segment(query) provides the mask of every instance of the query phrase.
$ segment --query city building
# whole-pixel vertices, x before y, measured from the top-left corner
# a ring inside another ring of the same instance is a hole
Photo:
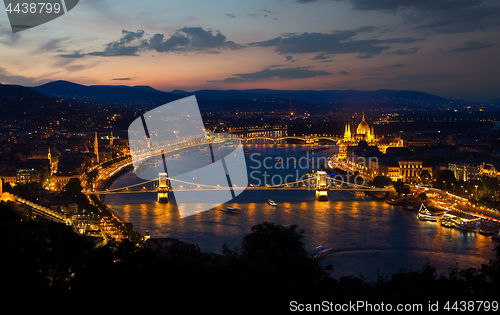
[[[13,186],[16,184],[17,180],[17,173],[16,171],[6,170],[1,173],[0,174],[0,179],[2,179],[3,183],[7,183]]]
[[[479,176],[479,171],[481,166],[476,163],[472,161],[466,160],[458,161],[449,163],[448,169],[454,173],[456,179],[466,181],[473,179],[477,179]]]
[[[50,179],[50,184],[49,189],[58,191],[60,190],[68,183],[70,179],[75,178],[79,178],[80,174],[74,171],[58,171],[58,172],[52,175]]]
[[[393,138],[376,137],[373,126],[371,126],[366,122],[364,113],[363,112],[362,120],[353,132],[350,124],[345,124],[344,133],[342,140],[337,143],[339,148],[338,159],[347,159],[347,151],[349,146],[354,146],[358,145],[361,141],[365,141],[368,145],[377,147],[379,151],[385,154],[386,150],[391,147],[403,147],[403,143],[402,139],[393,137]]]
[[[40,172],[34,169],[19,169],[16,174],[16,184],[24,185],[29,183],[36,182],[41,183],[41,176]]]

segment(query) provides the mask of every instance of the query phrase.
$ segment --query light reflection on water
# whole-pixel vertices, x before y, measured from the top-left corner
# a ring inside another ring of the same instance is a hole
[[[333,253],[321,262],[334,264],[333,277],[362,274],[369,280],[376,280],[378,270],[387,276],[403,268],[415,269],[428,261],[438,268],[438,273],[445,273],[451,265],[458,263],[460,267],[476,267],[494,257],[493,249],[496,242],[488,237],[479,234],[441,227],[437,222],[423,222],[416,219],[415,212],[395,208],[382,201],[374,200],[368,197],[357,198],[347,192],[329,192],[329,201],[325,202],[315,201],[313,191],[246,191],[228,204],[185,218],[180,218],[175,202],[164,204],[157,204],[155,193],[114,195],[106,196],[105,201],[119,217],[128,222],[132,222],[135,229],[142,234],[148,229],[153,237],[174,237],[189,243],[198,244],[202,251],[211,251],[220,253],[224,242],[232,248],[240,246],[243,236],[250,232],[251,227],[264,221],[285,225],[297,224],[301,229],[305,229],[305,240],[307,249],[312,252],[317,245],[333,247]],[[119,178],[111,187],[121,187],[137,181],[134,173],[128,173]],[[233,214],[223,211],[226,206],[239,207],[241,212]],[[277,154],[275,148],[260,149],[267,155]],[[270,198],[278,203],[278,207],[271,207],[266,202]],[[203,204],[194,204],[190,206],[203,208]]]

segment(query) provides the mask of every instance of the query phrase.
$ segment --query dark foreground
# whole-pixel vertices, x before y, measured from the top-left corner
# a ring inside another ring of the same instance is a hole
[[[242,240],[241,248],[231,249],[224,247],[222,255],[203,253],[197,248],[172,248],[160,255],[147,248],[128,242],[112,243],[96,248],[82,236],[75,234],[70,227],[42,220],[33,220],[13,203],[0,203],[0,239],[2,252],[0,262],[3,310],[14,308],[21,313],[32,311],[70,314],[91,313],[114,313],[137,314],[151,312],[172,313],[215,310],[224,312],[259,311],[285,311],[305,309],[315,303],[324,306],[328,303],[348,304],[357,302],[393,304],[408,303],[422,303],[424,312],[432,304],[438,303],[442,311],[447,301],[499,301],[500,288],[500,246],[496,246],[496,259],[478,269],[473,268],[462,270],[451,267],[448,275],[438,275],[432,266],[426,265],[417,270],[402,270],[388,278],[380,276],[377,282],[368,282],[360,277],[331,278],[329,272],[334,266],[323,268],[305,251],[303,231],[294,225],[287,227],[265,222],[255,226]]]

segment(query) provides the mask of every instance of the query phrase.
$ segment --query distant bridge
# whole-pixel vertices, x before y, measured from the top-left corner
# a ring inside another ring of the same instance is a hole
[[[338,136],[239,136],[240,140],[244,143],[247,143],[248,141],[255,140],[269,140],[274,142],[272,143],[277,143],[278,141],[290,139],[300,140],[305,142],[307,144],[312,144],[317,142],[321,140],[327,140],[336,142],[340,140],[342,138]]]

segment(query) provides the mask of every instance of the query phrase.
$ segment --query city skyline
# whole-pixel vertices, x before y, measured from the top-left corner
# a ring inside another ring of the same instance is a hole
[[[264,88],[298,90],[306,89],[323,90],[367,90],[386,89],[422,91],[444,97],[474,101],[487,101],[500,97],[496,89],[495,55],[499,52],[497,32],[499,26],[500,6],[493,1],[464,0],[460,1],[437,1],[415,0],[401,6],[400,1],[338,0],[224,1],[206,2],[193,0],[145,3],[126,1],[82,1],[69,13],[46,24],[15,34],[11,31],[6,13],[0,14],[1,83],[34,86],[57,80],[66,80],[87,85],[99,84],[114,85],[148,85],[160,90],[237,89]]]

